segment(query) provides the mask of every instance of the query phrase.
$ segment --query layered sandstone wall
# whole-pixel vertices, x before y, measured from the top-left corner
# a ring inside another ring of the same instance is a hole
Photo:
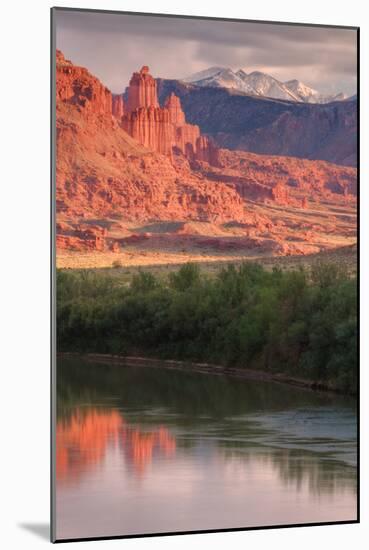
[[[155,151],[166,155],[170,155],[174,144],[174,129],[169,119],[169,114],[167,110],[152,106],[146,108],[144,107],[137,108],[133,111],[125,114],[122,119],[122,127],[127,133],[143,145]]]

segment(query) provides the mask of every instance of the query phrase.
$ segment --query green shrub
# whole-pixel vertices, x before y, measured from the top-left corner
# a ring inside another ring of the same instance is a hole
[[[210,362],[289,373],[312,380],[330,382],[345,391],[355,392],[357,376],[356,280],[334,266],[322,264],[315,264],[310,272],[299,270],[288,272],[275,269],[270,273],[257,264],[245,263],[238,267],[230,265],[221,270],[217,277],[211,278],[201,274],[198,264],[185,264],[177,272],[169,274],[167,283],[149,272],[141,271],[133,277],[129,286],[120,277],[89,271],[57,271],[57,324],[58,350],[69,350],[132,353],[142,353],[154,356]]]

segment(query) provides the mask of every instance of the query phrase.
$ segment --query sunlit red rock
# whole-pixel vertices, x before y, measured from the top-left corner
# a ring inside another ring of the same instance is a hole
[[[134,72],[129,83],[127,104],[126,108],[128,113],[140,108],[159,107],[159,104],[157,94],[157,85],[156,81],[149,73],[149,67],[143,66],[139,72]]]
[[[116,118],[120,120],[124,113],[124,103],[123,98],[121,94],[113,94],[112,97],[112,113]]]
[[[126,111],[122,119],[122,126],[124,130],[141,144],[157,152],[171,156],[174,147],[191,160],[199,160],[218,165],[217,151],[213,143],[205,136],[200,135],[199,126],[186,123],[185,116],[181,106],[180,100],[173,92],[164,101],[164,107],[159,106],[156,81],[149,73],[149,68],[144,66],[141,71],[133,74],[128,89],[128,98]]]
[[[274,199],[289,203],[289,196],[293,202],[292,196],[299,197],[299,203],[306,206],[307,196],[319,201],[319,197],[336,197],[338,201],[342,198],[349,202],[356,203],[357,187],[357,172],[355,168],[337,165],[323,161],[315,161],[290,157],[283,157],[264,155],[220,149],[218,155],[222,166],[221,170],[216,169],[212,170],[213,174],[223,179],[228,177],[234,181],[238,179],[240,187],[251,182],[273,188]]]
[[[185,116],[181,106],[180,99],[172,92],[167,98],[165,102],[164,106],[169,112],[169,118],[170,122],[176,126],[181,126],[185,124]]]
[[[165,109],[158,107],[150,106],[146,108],[142,107],[126,113],[122,119],[122,127],[127,133],[141,144],[150,149],[159,153],[167,155],[171,155],[172,149],[174,142],[174,126],[170,123],[169,112]]]
[[[84,225],[77,224],[76,226],[72,227],[68,226],[66,229],[63,225],[58,227],[58,233],[56,237],[56,245],[57,249],[69,249],[79,251],[104,251],[105,249],[106,239],[107,233],[106,229],[98,226]]]
[[[63,54],[58,50],[56,54],[56,92],[58,100],[83,108],[96,114],[107,116],[111,116],[112,112],[112,94],[97,78],[90,74],[86,68],[75,66],[70,61],[65,59]]]
[[[345,212],[346,205],[352,210],[356,203],[356,169],[320,161],[252,154],[215,148],[207,136],[201,135],[198,126],[186,122],[179,99],[173,93],[168,97],[163,108],[157,105],[154,80],[146,68],[138,74],[137,88],[133,95],[141,106],[129,111],[115,99],[102,84],[84,68],[75,66],[59,52],[57,56],[57,95],[56,100],[57,152],[56,172],[57,250],[84,252],[123,252],[126,244],[138,247],[155,246],[160,251],[173,236],[166,234],[161,242],[153,235],[137,229],[140,223],[154,220],[182,222],[205,222],[219,228],[223,224],[238,224],[240,236],[233,238],[209,235],[202,239],[190,234],[182,236],[184,246],[209,246],[216,250],[248,249],[273,254],[299,254],[319,251],[319,247],[334,246],[333,240],[318,237],[324,233],[355,237],[356,233],[353,214],[351,225],[339,214],[324,218],[326,205],[332,207],[331,212]],[[105,221],[109,219],[138,224],[123,233],[113,231]],[[295,213],[303,208],[322,212],[322,217],[317,222],[306,216],[295,221]],[[138,91],[143,82],[150,91]],[[119,120],[121,106],[125,112]],[[208,238],[218,239],[207,243]]]

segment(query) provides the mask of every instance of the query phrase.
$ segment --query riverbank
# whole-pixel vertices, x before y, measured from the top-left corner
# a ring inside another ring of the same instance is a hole
[[[134,276],[128,284],[120,278],[91,272],[57,272],[57,351],[64,352],[96,353],[128,357],[151,357],[201,365],[222,366],[224,373],[244,372],[245,367],[257,373],[271,373],[274,378],[294,381],[304,380],[304,385],[337,389],[344,394],[354,394],[357,390],[357,309],[356,280],[337,266],[328,264],[315,264],[309,272],[301,269],[295,271],[267,270],[257,264],[229,265],[215,277],[208,277],[194,264],[187,264],[164,279],[147,272],[141,272]]]
[[[323,381],[315,381],[292,376],[285,373],[275,373],[244,368],[229,367],[207,363],[199,363],[195,362],[133,356],[127,356],[115,354],[90,353],[70,352],[61,352],[56,354],[60,359],[71,357],[80,357],[85,361],[92,361],[102,363],[133,367],[144,367],[161,368],[178,370],[223,376],[227,376],[249,380],[280,383],[314,391],[330,392],[345,395],[356,396],[356,392],[345,392],[331,384]]]

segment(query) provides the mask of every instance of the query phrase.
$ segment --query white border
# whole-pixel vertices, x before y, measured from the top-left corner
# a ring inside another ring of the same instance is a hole
[[[34,2],[20,0],[1,7],[1,98],[2,110],[0,131],[2,156],[1,205],[2,280],[1,284],[2,342],[2,395],[1,434],[2,438],[1,497],[2,543],[5,548],[37,548],[48,541],[21,526],[25,524],[46,525],[49,519],[49,270],[49,106],[49,44],[49,8],[55,3],[45,0]],[[286,0],[243,3],[233,0],[217,5],[207,0],[200,3],[192,0],[175,4],[168,1],[81,0],[56,3],[73,7],[139,11],[296,22],[361,26],[361,109],[362,131],[361,199],[362,337],[361,403],[362,435],[361,439],[362,465],[368,464],[368,433],[369,404],[367,365],[369,361],[367,345],[365,341],[365,327],[369,326],[368,311],[368,256],[364,253],[368,235],[368,162],[365,153],[369,150],[367,137],[368,105],[368,35],[369,25],[363,2],[356,0],[340,3],[311,0],[307,3]],[[187,548],[189,544],[195,548],[231,545],[235,548],[249,547],[295,549],[298,544],[299,550],[329,547],[345,550],[349,547],[365,548],[364,540],[369,538],[368,475],[362,467],[362,521],[360,525],[335,526],[181,536],[173,537],[79,543],[87,547],[98,544],[101,548],[124,544],[126,548]]]

